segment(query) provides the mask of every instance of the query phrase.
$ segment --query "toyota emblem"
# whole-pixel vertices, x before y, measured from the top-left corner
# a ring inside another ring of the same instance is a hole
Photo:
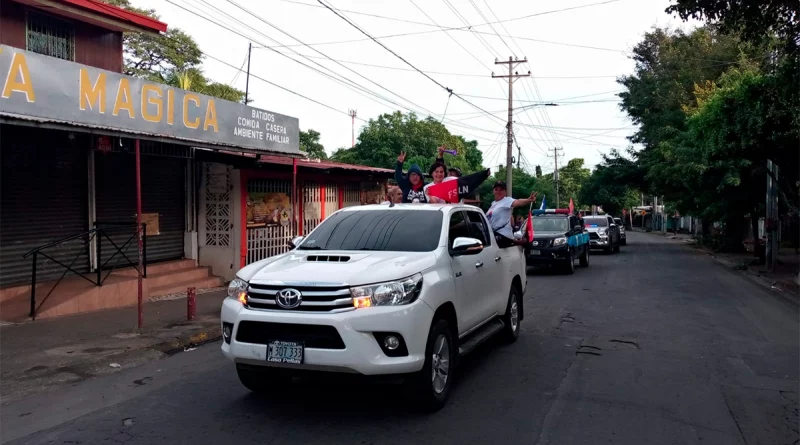
[[[538,241],[533,241],[532,244],[534,246],[538,246],[539,242],[538,244]]]
[[[288,288],[290,289],[284,289],[278,292],[275,300],[277,305],[285,309],[292,309],[298,307],[302,302],[302,295],[299,290]]]

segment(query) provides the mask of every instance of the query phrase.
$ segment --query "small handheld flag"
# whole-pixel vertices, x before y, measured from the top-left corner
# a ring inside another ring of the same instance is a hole
[[[540,208],[540,210],[542,210],[546,209],[546,195],[543,195],[542,202]]]
[[[570,214],[574,214],[574,203],[572,197],[569,202],[569,210]]]

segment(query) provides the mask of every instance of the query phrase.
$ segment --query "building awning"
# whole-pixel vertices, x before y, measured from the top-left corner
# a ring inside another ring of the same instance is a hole
[[[20,120],[39,125],[74,127],[83,131],[116,136],[140,137],[214,149],[227,148],[253,153],[292,156],[302,156],[299,146],[299,122],[297,118],[164,85],[0,44],[0,116],[5,120]]]
[[[390,169],[375,167],[342,163],[324,160],[302,159],[298,159],[297,162],[298,167],[303,167],[317,169],[338,169],[365,172],[375,174],[388,175],[394,175],[394,170]],[[265,155],[261,155],[258,162],[264,164],[293,165],[293,160],[289,158],[277,156]]]
[[[148,16],[110,5],[100,0],[13,0],[19,3],[38,8],[53,14],[93,24],[106,29],[122,32],[134,32],[163,33],[167,31],[167,24]]]

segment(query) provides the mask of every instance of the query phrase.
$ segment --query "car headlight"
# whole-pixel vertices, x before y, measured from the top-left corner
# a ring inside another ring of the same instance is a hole
[[[560,237],[553,240],[553,244],[554,246],[558,246],[563,245],[567,243],[567,238],[565,237]]]
[[[356,287],[351,288],[351,294],[353,298],[353,303],[356,308],[364,308],[374,306],[397,305],[403,305],[411,303],[419,296],[422,286],[422,275],[419,273],[410,277],[395,281]]]
[[[234,278],[229,284],[227,292],[227,297],[234,299],[238,301],[243,304],[247,304],[247,293],[248,283],[245,281],[238,278]]]
[[[597,233],[600,235],[604,235],[606,233],[606,229],[602,228],[600,228]]]

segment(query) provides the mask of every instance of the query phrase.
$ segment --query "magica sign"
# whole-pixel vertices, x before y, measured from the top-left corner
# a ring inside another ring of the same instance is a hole
[[[299,154],[299,130],[298,119],[228,101],[190,92],[95,68],[6,46],[0,46],[0,115],[39,118],[47,121],[68,123],[197,142],[212,145],[220,145],[272,152]]]

